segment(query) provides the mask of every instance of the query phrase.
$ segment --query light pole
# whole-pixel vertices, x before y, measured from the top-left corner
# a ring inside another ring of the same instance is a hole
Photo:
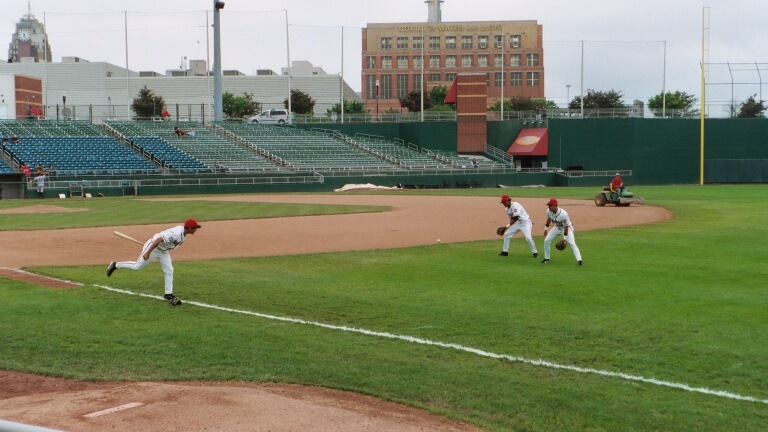
[[[376,91],[376,116],[378,122],[379,112],[379,94],[380,82],[378,79],[375,81]]]
[[[222,82],[221,53],[220,11],[225,7],[225,2],[218,0],[214,0],[213,4],[214,34],[214,121],[223,121],[223,86]],[[289,96],[289,105],[290,103],[290,94]]]
[[[503,33],[501,43],[501,100],[500,107],[501,121],[504,121],[504,97],[505,79],[504,75],[505,57],[505,49],[506,33]]]
[[[566,84],[567,93],[566,104],[567,112],[569,117],[570,111],[570,98],[569,94],[571,85],[570,84]]]

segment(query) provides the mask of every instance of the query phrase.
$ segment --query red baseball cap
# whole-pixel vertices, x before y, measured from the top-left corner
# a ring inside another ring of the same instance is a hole
[[[547,206],[553,205],[557,206],[558,205],[558,201],[556,199],[552,198],[547,202]]]
[[[506,201],[511,200],[511,198],[507,195],[502,195],[501,197],[501,201],[502,203]]]
[[[187,229],[197,228],[201,228],[201,227],[195,219],[188,219],[184,224],[184,228]]]

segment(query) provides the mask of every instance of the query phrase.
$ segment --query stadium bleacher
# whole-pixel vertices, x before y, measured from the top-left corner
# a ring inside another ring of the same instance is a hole
[[[122,135],[156,155],[158,159],[170,161],[168,165],[181,167],[181,171],[195,169],[195,161],[201,167],[210,170],[219,169],[214,165],[223,165],[223,169],[227,171],[276,171],[281,168],[272,161],[251,149],[245,148],[225,138],[218,135],[198,122],[181,122],[177,125],[188,134],[184,136],[177,136],[173,128],[178,123],[162,122],[121,122],[111,121],[106,124]]]
[[[15,136],[19,138],[19,143],[8,142],[3,145],[3,150],[6,157],[12,159],[15,166],[25,163],[32,167],[38,164],[47,167],[53,164],[56,168],[59,175],[75,175],[148,174],[159,173],[157,167],[142,158],[105,133],[102,129],[85,121],[71,121],[5,120],[0,123],[0,132],[5,136]]]
[[[12,174],[17,172],[17,170],[15,170],[7,164],[4,161],[0,160],[0,174]]]
[[[312,131],[290,127],[267,125],[250,124],[239,122],[221,122],[219,126],[241,138],[254,148],[263,150],[279,158],[287,163],[289,167],[295,170],[309,170],[313,171],[332,170],[390,170],[402,167],[394,161],[359,148],[335,137],[329,132]]]
[[[353,139],[364,147],[377,150],[396,159],[399,164],[410,169],[441,168],[450,168],[451,165],[432,157],[417,150],[406,146],[405,143],[400,143],[393,141],[389,141],[381,137],[362,134],[356,134]]]
[[[100,174],[106,175],[117,174],[144,173],[159,173],[159,169],[130,150],[111,137],[101,136],[20,136],[20,143],[14,144],[7,144],[3,147],[19,165],[25,163],[31,167],[39,164],[45,167],[53,164],[59,174],[83,175]]]

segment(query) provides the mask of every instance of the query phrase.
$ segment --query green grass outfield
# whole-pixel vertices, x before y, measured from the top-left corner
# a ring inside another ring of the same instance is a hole
[[[177,293],[186,300],[230,309],[214,309],[187,304],[174,309],[161,300],[162,274],[158,264],[141,271],[104,276],[105,266],[33,268],[37,272],[89,284],[81,288],[58,291],[0,278],[0,368],[86,380],[232,380],[300,383],[354,391],[419,407],[491,430],[540,431],[762,431],[768,424],[768,248],[764,244],[768,236],[768,187],[763,185],[725,186],[631,187],[635,195],[675,212],[672,221],[643,226],[576,233],[586,266],[577,267],[569,250],[546,267],[530,257],[523,239],[514,238],[508,258],[497,257],[500,240],[434,245],[401,249],[175,263]],[[512,196],[592,199],[594,188],[505,189]],[[339,329],[347,327],[461,346],[511,358],[493,358],[454,348]],[[711,390],[710,394],[593,372],[604,371]],[[500,195],[498,189],[438,191],[442,194]],[[301,319],[334,327],[288,322],[230,310]],[[137,297],[96,287],[102,285],[158,297]],[[524,360],[541,360],[586,371],[559,368]],[[194,209],[200,220],[216,219],[216,215]],[[114,212],[115,225],[127,217]],[[227,218],[254,217],[230,212]]]

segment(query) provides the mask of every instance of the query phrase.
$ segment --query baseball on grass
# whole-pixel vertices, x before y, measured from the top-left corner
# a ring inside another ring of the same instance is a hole
[[[441,240],[439,239],[436,240],[437,243],[441,243]]]

